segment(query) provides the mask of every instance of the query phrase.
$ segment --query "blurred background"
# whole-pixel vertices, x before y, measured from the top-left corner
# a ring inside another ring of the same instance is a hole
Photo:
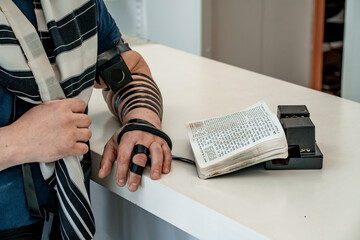
[[[146,41],[155,42],[236,66],[341,97],[360,102],[360,46],[360,1],[356,0],[186,0],[179,1],[173,0],[107,0],[106,4],[122,32],[134,41],[140,43]]]

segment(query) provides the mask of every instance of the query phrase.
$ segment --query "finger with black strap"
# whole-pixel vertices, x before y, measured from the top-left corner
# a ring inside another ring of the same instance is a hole
[[[147,165],[149,161],[150,163],[149,154],[149,149],[145,146],[141,144],[137,144],[136,146],[135,144],[133,151],[131,160],[129,168],[130,172],[132,172],[138,175],[142,175],[143,171],[145,167],[146,166],[141,166],[133,162],[133,157],[138,154],[145,154],[145,155],[147,159],[146,163]]]
[[[137,190],[140,185],[143,172],[149,157],[148,153],[149,151],[145,146],[141,146],[133,145],[134,147],[133,148],[132,155],[129,162],[128,172],[130,172],[128,176],[128,187],[129,191],[133,192]]]
[[[142,144],[138,144],[134,146],[133,152],[133,156],[137,154],[143,153],[144,154],[148,157],[150,153],[149,154],[149,149],[143,145]]]
[[[158,142],[161,146],[160,150],[164,148],[168,150],[162,152],[170,156],[168,161],[171,161],[171,152],[172,144],[171,140],[168,135],[167,135],[162,131],[150,125],[141,123],[137,123],[129,123],[122,127],[120,130],[117,138],[118,144],[122,145],[122,138],[126,132],[133,131],[141,131],[150,133],[154,135],[163,139],[163,142]],[[130,175],[128,183],[128,189],[133,192],[137,190],[141,179],[141,174],[144,168],[147,161],[149,164],[149,158],[142,154],[136,154],[132,159],[132,165],[129,169],[130,169]],[[157,169],[161,170],[161,165],[160,168],[156,165],[156,161],[151,164],[156,166],[152,166],[152,171]],[[167,159],[167,157],[162,159],[154,155],[154,159],[157,160],[163,161]],[[168,169],[162,173],[168,173],[170,170],[170,164],[166,164]],[[154,149],[153,147],[151,154],[152,157]],[[156,177],[152,179],[157,179],[160,177]],[[136,164],[137,166],[133,165]]]
[[[132,172],[138,175],[142,175],[144,170],[144,167],[141,166],[134,163],[133,162],[133,161],[130,162],[130,166],[129,168],[130,172]]]

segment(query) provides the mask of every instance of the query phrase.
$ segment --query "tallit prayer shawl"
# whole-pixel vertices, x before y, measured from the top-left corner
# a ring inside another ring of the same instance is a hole
[[[97,48],[97,35],[96,6],[94,0],[67,0],[55,1],[41,0],[39,6],[35,8],[35,13],[39,32],[46,35],[40,40],[36,30],[11,0],[0,0],[0,74],[1,84],[18,97],[28,102],[35,104],[51,100],[76,97],[88,102],[91,94],[96,70]],[[41,163],[40,167],[44,178],[48,183],[55,183],[59,204],[59,211],[62,239],[92,239],[95,232],[94,218],[90,206],[89,197],[85,188],[84,179],[79,156],[73,156],[51,163]],[[44,49],[41,41],[47,41],[51,38],[53,49]]]

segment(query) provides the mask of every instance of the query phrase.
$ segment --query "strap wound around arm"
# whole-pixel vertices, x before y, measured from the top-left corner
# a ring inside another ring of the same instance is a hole
[[[121,130],[118,135],[118,140],[117,138],[118,145],[120,142],[122,137],[126,132],[138,130],[147,132],[157,136],[161,138],[165,141],[166,141],[170,149],[172,149],[172,143],[170,137],[162,131],[156,128],[154,128],[150,126],[142,124],[132,124],[132,123],[124,126]]]

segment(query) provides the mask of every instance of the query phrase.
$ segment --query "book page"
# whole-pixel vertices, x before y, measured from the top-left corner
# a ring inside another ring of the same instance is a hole
[[[215,164],[242,152],[245,152],[258,144],[274,139],[284,137],[284,133],[279,121],[275,115],[269,109],[265,102],[262,101],[242,111],[225,116],[187,123],[188,133],[197,164],[201,167],[205,167],[209,165]]]

